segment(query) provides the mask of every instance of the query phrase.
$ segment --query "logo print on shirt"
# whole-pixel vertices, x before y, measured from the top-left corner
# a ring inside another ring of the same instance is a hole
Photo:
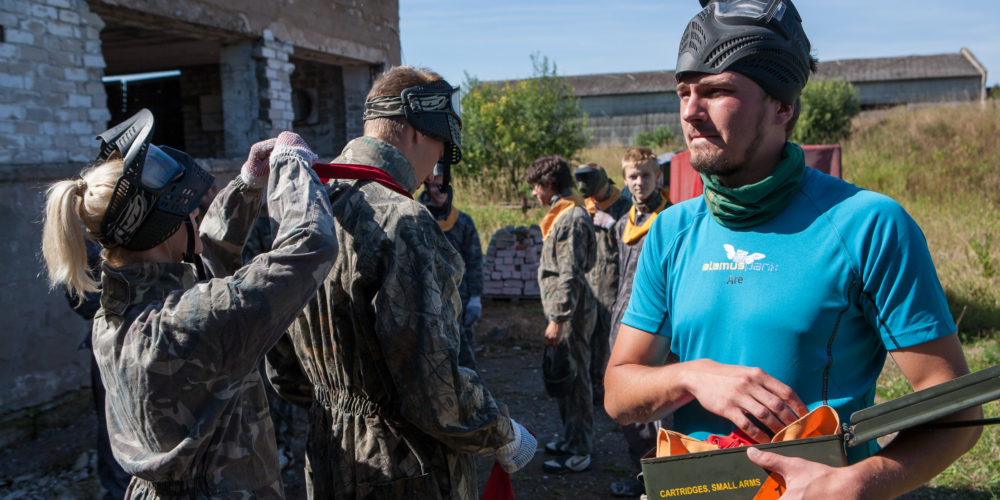
[[[702,265],[702,271],[733,270],[739,270],[768,271],[773,272],[778,270],[778,265],[769,263],[758,262],[766,258],[765,254],[755,252],[753,253],[741,249],[737,249],[732,245],[724,243],[723,248],[725,249],[727,258],[732,262],[711,262]]]
[[[755,261],[764,259],[766,256],[760,253],[756,253],[750,254],[746,251],[741,249],[737,251],[732,245],[726,244],[723,245],[727,253],[727,257],[735,263],[738,264],[744,264],[748,265],[753,263]]]

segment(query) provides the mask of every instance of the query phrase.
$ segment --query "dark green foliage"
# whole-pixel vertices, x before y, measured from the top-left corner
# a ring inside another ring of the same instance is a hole
[[[857,90],[851,83],[840,79],[813,79],[804,89],[802,95],[802,110],[792,141],[802,144],[835,144],[847,139],[851,134],[851,119],[860,113],[860,103]]]
[[[639,133],[636,137],[634,144],[636,146],[643,146],[653,148],[658,148],[666,146],[673,142],[674,134],[670,128],[661,125],[652,130],[647,130]]]

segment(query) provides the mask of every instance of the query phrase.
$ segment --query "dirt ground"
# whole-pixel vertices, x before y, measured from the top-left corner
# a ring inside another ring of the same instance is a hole
[[[476,332],[480,349],[477,355],[487,387],[497,400],[508,405],[513,418],[533,431],[539,437],[539,451],[529,465],[511,476],[515,497],[519,499],[563,499],[584,500],[612,498],[609,488],[610,483],[637,473],[627,454],[625,442],[618,425],[611,420],[599,404],[595,409],[595,449],[590,470],[583,473],[557,476],[543,473],[542,464],[546,459],[541,450],[545,443],[557,439],[562,433],[556,402],[545,394],[540,372],[544,318],[538,300],[527,300],[515,304],[508,301],[483,300],[484,316]],[[0,451],[0,500],[43,499],[103,499],[105,494],[96,477],[96,416],[90,413],[68,428],[44,430],[36,440]],[[294,460],[283,472],[287,499],[301,500],[306,498],[302,470],[307,422],[303,412],[299,412],[292,448]],[[992,498],[989,494],[975,491],[925,487],[901,498],[906,500],[955,498],[964,499]],[[492,458],[476,458],[480,493],[492,468]]]

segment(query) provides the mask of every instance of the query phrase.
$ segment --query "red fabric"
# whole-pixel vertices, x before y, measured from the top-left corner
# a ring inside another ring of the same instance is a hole
[[[495,462],[483,492],[482,500],[514,500],[510,476],[502,467],[499,462]],[[538,437],[529,429],[525,428],[533,437]]]
[[[483,493],[482,500],[514,500],[510,475],[502,467],[499,462],[495,461]]]
[[[747,435],[741,429],[737,429],[728,436],[710,435],[704,442],[715,445],[722,449],[750,446],[757,444],[759,444]]]
[[[703,195],[703,185],[700,175],[690,165],[690,150],[675,155],[671,158],[670,171],[670,202],[675,204]],[[822,172],[838,178],[842,178],[841,151],[841,145],[803,145],[802,148],[805,154],[805,160],[807,165]]]
[[[324,184],[332,179],[347,180],[369,180],[377,182],[390,189],[411,199],[414,199],[412,195],[395,181],[390,175],[383,171],[374,167],[361,165],[335,164],[330,164],[314,163],[313,168]]]

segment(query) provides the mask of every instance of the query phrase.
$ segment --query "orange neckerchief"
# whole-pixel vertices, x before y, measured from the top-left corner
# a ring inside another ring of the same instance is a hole
[[[611,194],[604,202],[598,202],[592,197],[588,197],[585,201],[586,210],[591,214],[591,216],[595,215],[598,210],[605,211],[621,198],[622,194],[621,190],[612,185],[610,186]]]
[[[459,211],[453,205],[449,214],[446,219],[437,221],[440,226],[442,230],[446,232],[452,229],[457,221],[459,216]]]
[[[545,215],[540,223],[541,229],[544,241],[548,236],[558,218],[572,209],[577,206],[583,206],[585,202],[575,191],[572,195],[562,198],[550,207],[549,211]]]
[[[781,430],[772,438],[771,443],[841,434],[839,416],[833,408],[823,405]],[[732,440],[742,442],[727,446],[702,441],[673,431],[662,429],[658,433],[655,453],[656,457],[673,456],[717,450],[724,447],[746,446],[754,444],[746,439]],[[770,473],[753,500],[777,500],[786,488],[784,479],[776,473]],[[729,437],[742,434],[738,431]],[[715,443],[721,440],[715,439]]]
[[[634,225],[636,210],[635,204],[632,206],[628,214],[628,220],[623,233],[623,241],[627,244],[631,245],[647,234],[652,223],[660,212],[666,208],[669,202],[669,192],[666,188],[660,187],[661,204],[641,226]]]

